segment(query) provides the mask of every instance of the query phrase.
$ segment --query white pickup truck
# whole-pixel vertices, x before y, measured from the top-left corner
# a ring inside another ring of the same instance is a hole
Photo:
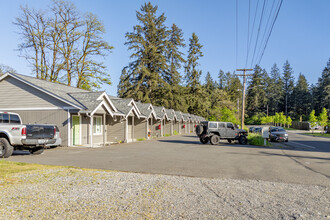
[[[0,158],[7,158],[11,156],[14,150],[29,150],[33,154],[41,154],[44,150],[45,145],[49,144],[53,144],[56,142],[56,138],[54,138],[56,134],[56,129],[54,125],[45,125],[31,124],[23,125],[21,119],[19,115],[15,113],[4,112],[0,112]]]

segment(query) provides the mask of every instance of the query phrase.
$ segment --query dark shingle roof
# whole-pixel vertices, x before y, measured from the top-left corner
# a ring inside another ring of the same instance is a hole
[[[74,98],[77,102],[86,107],[86,111],[92,111],[96,109],[94,108],[97,108],[102,101],[103,100],[97,100],[97,98],[101,96],[104,93],[102,92],[82,92],[78,93],[69,93],[70,96]]]
[[[156,114],[157,118],[163,119],[165,115],[165,112],[163,112],[164,107],[153,106],[154,109]]]
[[[152,110],[148,108],[153,105],[149,104],[151,103],[146,103],[136,102],[136,104],[140,111],[143,116],[148,117],[152,111]]]
[[[174,110],[172,109],[165,109],[165,110],[167,116],[170,120],[174,120]]]
[[[133,106],[132,105],[128,105],[132,102],[133,99],[129,98],[131,99],[124,99],[118,98],[116,97],[115,99],[111,98],[110,99],[113,103],[117,109],[119,111],[125,115],[130,114],[128,113],[132,110]]]

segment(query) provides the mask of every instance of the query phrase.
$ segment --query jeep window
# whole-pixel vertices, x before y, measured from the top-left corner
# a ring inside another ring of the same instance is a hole
[[[9,115],[7,114],[3,114],[2,118],[3,116],[2,121],[3,119],[2,123],[9,123]]]
[[[219,128],[225,128],[225,126],[226,128],[225,123],[218,123],[219,125],[218,124]]]
[[[227,123],[227,128],[229,128],[233,129],[234,128],[232,123]]]
[[[20,124],[20,122],[21,124],[20,119],[18,115],[12,115],[14,114],[10,115],[10,124]]]
[[[209,124],[209,128],[217,128],[217,123],[211,122]]]

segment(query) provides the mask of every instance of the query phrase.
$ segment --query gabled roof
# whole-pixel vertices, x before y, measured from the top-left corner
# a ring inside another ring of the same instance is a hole
[[[126,119],[132,111],[136,114],[139,119],[140,117],[140,111],[138,110],[136,105],[133,99],[132,98],[126,99],[124,99],[116,97],[111,96],[109,97],[113,97],[109,99],[113,102],[113,103],[119,112],[120,112],[124,115]]]
[[[8,73],[1,76],[0,81],[4,79],[9,76],[15,78],[15,79],[32,87],[55,98],[79,110],[84,113],[93,113],[103,105],[111,115],[115,112],[117,112],[117,110],[113,104],[110,100],[106,95],[104,91],[98,92],[94,92],[85,90],[78,88],[73,87],[58,83],[51,82],[39,79],[36,78],[15,73]]]
[[[157,117],[157,119],[161,119],[161,120],[165,118],[163,117],[167,117],[165,110],[165,108],[163,107],[153,106],[154,109]]]
[[[136,102],[136,104],[140,111],[142,116],[146,117],[144,118],[148,118],[152,115],[154,115],[155,119],[157,117],[153,107],[151,103],[146,103]]]
[[[175,114],[178,121],[182,121],[183,120],[182,113],[179,111],[175,111]]]
[[[172,109],[165,109],[166,114],[168,119],[170,120],[174,120],[175,116],[174,110]]]

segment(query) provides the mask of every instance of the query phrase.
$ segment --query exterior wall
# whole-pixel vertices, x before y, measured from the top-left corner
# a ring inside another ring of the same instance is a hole
[[[190,125],[190,133],[193,133],[194,131],[194,122],[191,122]]]
[[[53,124],[57,125],[60,131],[61,135],[62,142],[62,146],[68,146],[68,115],[67,111],[63,110],[39,110],[37,111],[33,110],[27,111],[7,110],[11,112],[17,113],[19,114],[22,120],[23,124]]]
[[[161,137],[161,129],[158,129],[158,126],[161,125],[161,120],[153,120],[153,126],[154,132],[153,136],[160,137]]]
[[[164,137],[165,135],[166,134],[172,135],[171,134],[171,121],[165,120],[164,133]]]
[[[118,116],[114,116],[116,120],[109,115],[107,115],[106,118],[107,142],[114,143],[120,142],[124,142],[125,140],[125,121],[120,119],[122,117]]]
[[[92,140],[93,144],[103,144],[103,138],[104,128],[103,130],[104,126],[103,128],[104,124],[103,119],[103,115],[99,114],[100,115],[96,114],[93,116],[97,116],[101,117],[102,129],[102,134],[93,134],[93,138]]]
[[[82,115],[80,116],[81,118],[81,145],[86,145],[90,144],[90,118],[86,116]],[[94,141],[94,136],[93,138],[93,143]],[[72,126],[72,123],[71,124]],[[73,138],[73,135],[72,136]]]
[[[134,119],[134,138],[135,140],[138,139],[146,138],[147,136],[147,122],[149,122],[145,119],[139,118],[141,119],[135,118]]]
[[[2,81],[0,83],[0,104],[1,108],[8,109],[13,108],[32,108],[61,107],[67,106],[69,105],[56,99],[34,88],[11,77],[7,77]]]
[[[176,131],[178,133],[180,133],[180,125],[179,121],[177,121],[175,120],[173,127],[173,132]]]

